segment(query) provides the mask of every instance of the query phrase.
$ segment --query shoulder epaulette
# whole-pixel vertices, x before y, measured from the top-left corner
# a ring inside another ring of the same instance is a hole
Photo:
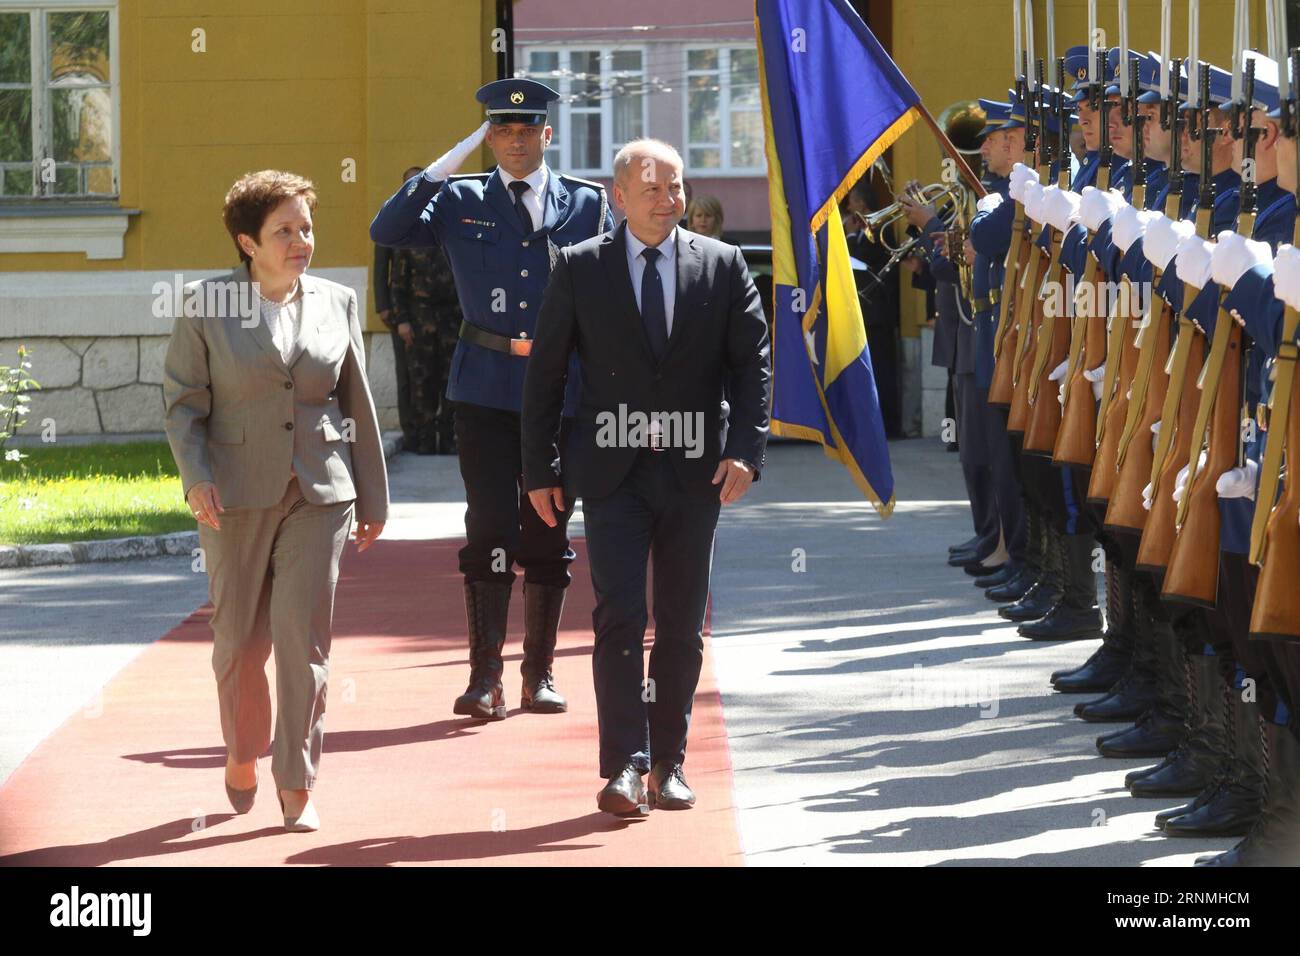
[[[605,191],[605,186],[598,182],[585,179],[568,174],[559,174],[566,182],[570,182],[588,186],[598,191]]]

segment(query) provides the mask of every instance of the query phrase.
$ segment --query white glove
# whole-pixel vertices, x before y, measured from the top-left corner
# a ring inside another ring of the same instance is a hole
[[[1259,467],[1256,461],[1248,459],[1244,467],[1235,467],[1219,476],[1216,482],[1216,492],[1220,498],[1246,498],[1253,501],[1255,497],[1256,483]]]
[[[1103,364],[1092,370],[1084,370],[1083,377],[1092,384],[1091,385],[1095,400],[1100,401],[1102,396],[1106,366]]]
[[[1279,247],[1274,263],[1274,282],[1275,296],[1289,306],[1300,309],[1300,250],[1288,243]]]
[[[1174,257],[1181,241],[1195,234],[1195,223],[1188,220],[1171,221],[1160,213],[1148,223],[1144,241],[1143,251],[1148,260],[1157,268],[1164,270]]]
[[[1176,266],[1179,279],[1199,289],[1204,288],[1211,276],[1211,263],[1213,244],[1193,234],[1180,243],[1176,255]]]
[[[1073,222],[1077,221],[1080,198],[1078,194],[1068,190],[1059,189],[1045,196],[1043,210],[1046,222],[1054,228],[1062,232],[1068,231]]]
[[[1132,245],[1139,239],[1143,237],[1152,217],[1160,214],[1145,210],[1139,210],[1129,204],[1117,211],[1113,221],[1112,232],[1112,237],[1115,244],[1121,251],[1127,253]]]
[[[1148,511],[1151,510],[1152,504],[1153,487],[1151,482],[1145,485],[1142,491],[1144,509]]]
[[[1122,194],[1113,190],[1102,191],[1092,187],[1086,187],[1081,195],[1080,220],[1089,230],[1094,232],[1106,221],[1112,218],[1121,206],[1127,204]]]
[[[983,213],[991,212],[999,207],[1006,200],[1000,192],[990,192],[983,196],[977,201],[976,206],[978,212]]]
[[[1161,420],[1156,420],[1150,427],[1152,434],[1152,450],[1155,451],[1157,446],[1159,435],[1161,428]]]
[[[1058,400],[1064,407],[1065,399],[1065,378],[1069,363],[1069,359],[1063,361],[1054,368],[1048,377],[1049,381],[1059,381],[1058,394]]]
[[[1026,215],[1035,223],[1040,225],[1044,222],[1042,207],[1048,190],[1060,190],[1056,185],[1045,187],[1038,183],[1032,182],[1026,185],[1024,192],[1024,204]]]
[[[1009,193],[1012,199],[1024,203],[1024,187],[1031,182],[1038,183],[1038,175],[1036,170],[1019,162],[1014,165],[1009,180]]]
[[[1188,479],[1188,465],[1181,468],[1176,477],[1174,489],[1172,493],[1172,497],[1175,502],[1180,502],[1187,489]],[[1197,466],[1198,474],[1204,466],[1206,459],[1206,453],[1202,452],[1199,457]]]
[[[1266,243],[1248,239],[1234,231],[1220,231],[1211,259],[1211,272],[1213,280],[1225,289],[1232,289],[1244,273],[1257,266],[1267,264],[1271,270],[1273,257],[1271,247]]]
[[[427,167],[422,175],[431,182],[441,182],[457,171],[469,156],[482,142],[489,125],[489,121],[484,121],[482,125]]]

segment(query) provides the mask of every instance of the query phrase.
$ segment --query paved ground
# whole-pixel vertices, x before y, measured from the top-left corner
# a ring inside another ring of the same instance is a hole
[[[840,468],[811,445],[774,444],[763,480],[742,504],[725,510],[720,527],[714,573],[713,649],[734,765],[742,839],[750,864],[1184,864],[1193,854],[1229,844],[1175,845],[1151,831],[1151,817],[1164,803],[1135,801],[1122,789],[1122,774],[1136,764],[1100,759],[1091,744],[1096,731],[1067,715],[1073,699],[1052,695],[1045,680],[1051,670],[1086,658],[1090,645],[1035,645],[1016,636],[964,574],[943,564],[947,544],[968,538],[971,530],[956,458],[932,440],[891,445],[901,502],[889,522],[879,521]],[[206,579],[181,558],[0,572],[0,784],[39,741],[79,709],[96,706],[97,690],[140,651],[206,599]],[[389,464],[395,507],[388,535],[403,538],[457,537],[462,533],[463,495],[455,460],[402,454]]]

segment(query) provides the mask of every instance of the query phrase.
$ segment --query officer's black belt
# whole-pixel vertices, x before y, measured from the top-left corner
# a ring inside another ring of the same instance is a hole
[[[533,342],[525,334],[513,339],[481,328],[463,319],[458,337],[473,344],[511,355],[529,356]]]

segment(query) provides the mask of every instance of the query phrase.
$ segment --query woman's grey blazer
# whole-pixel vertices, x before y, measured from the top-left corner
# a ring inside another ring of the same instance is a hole
[[[342,285],[305,273],[300,279],[303,297],[299,351],[291,366],[285,364],[260,313],[247,266],[242,265],[230,274],[186,286],[183,315],[177,318],[166,355],[164,372],[165,428],[186,492],[200,481],[215,481],[224,508],[267,508],[280,502],[293,469],[307,502],[329,504],[355,499],[355,518],[360,522],[386,522],[389,501],[386,468],[375,408],[365,375],[364,347],[355,292]]]

